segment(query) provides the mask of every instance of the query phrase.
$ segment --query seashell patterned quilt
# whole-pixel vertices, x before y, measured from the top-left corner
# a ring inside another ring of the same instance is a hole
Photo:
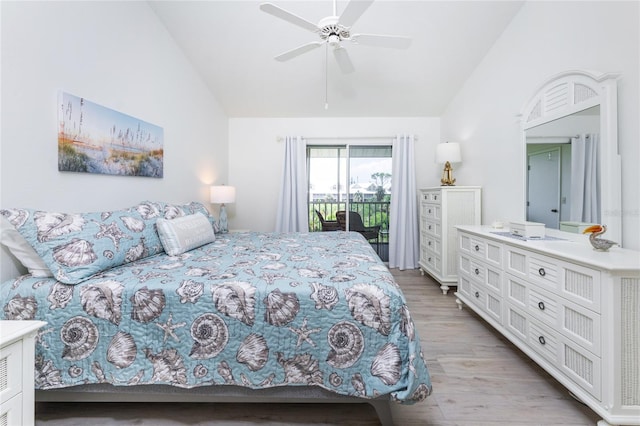
[[[36,278],[26,275],[2,284],[0,288],[1,320],[43,320],[49,324],[39,331],[36,344],[36,388],[51,389],[91,383],[109,383],[119,386],[166,384],[184,388],[231,384],[254,388],[305,385],[316,385],[338,394],[369,398],[387,395],[398,402],[413,403],[424,399],[432,392],[429,374],[421,352],[420,341],[403,294],[389,272],[360,234],[340,232],[292,233],[237,233],[217,235],[216,241],[175,257],[159,254],[103,271],[76,285],[64,284],[53,278]]]

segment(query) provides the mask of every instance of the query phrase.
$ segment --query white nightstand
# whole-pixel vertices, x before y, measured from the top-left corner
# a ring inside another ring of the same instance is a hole
[[[34,382],[34,349],[37,330],[47,323],[40,321],[0,321],[0,425],[34,425],[34,397],[35,393]]]

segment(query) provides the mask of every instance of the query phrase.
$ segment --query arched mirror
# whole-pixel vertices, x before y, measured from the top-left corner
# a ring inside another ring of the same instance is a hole
[[[622,233],[621,208],[621,175],[617,136],[617,75],[577,71],[569,71],[553,77],[543,84],[527,104],[522,115],[523,139],[525,146],[525,155],[523,167],[525,175],[524,201],[525,217],[528,221],[545,223],[546,227],[572,232],[579,232],[590,223],[607,224],[607,238],[620,242]]]

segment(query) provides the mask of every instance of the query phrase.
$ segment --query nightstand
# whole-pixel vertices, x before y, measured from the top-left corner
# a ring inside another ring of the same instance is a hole
[[[34,425],[34,398],[35,394],[34,375],[35,339],[38,329],[47,324],[41,321],[0,321],[0,425]]]

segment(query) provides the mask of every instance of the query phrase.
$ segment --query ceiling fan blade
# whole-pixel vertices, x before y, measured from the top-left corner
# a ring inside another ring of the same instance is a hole
[[[352,26],[360,17],[371,5],[373,2],[373,0],[351,0],[347,5],[342,13],[339,18],[339,22],[338,23],[348,28]]]
[[[317,48],[321,46],[326,43],[319,41],[315,41],[317,42],[312,42],[305,44],[276,56],[275,59],[282,62],[289,60],[302,54]]]
[[[298,26],[313,32],[319,31],[317,25],[305,19],[283,9],[271,3],[260,3],[260,9],[265,12],[284,20]]]
[[[390,35],[362,34],[352,34],[350,40],[357,44],[367,45],[381,47],[404,49],[409,47],[412,41],[410,37]]]
[[[340,46],[333,50],[334,56],[339,67],[344,74],[348,74],[354,72],[354,68],[346,48]]]

